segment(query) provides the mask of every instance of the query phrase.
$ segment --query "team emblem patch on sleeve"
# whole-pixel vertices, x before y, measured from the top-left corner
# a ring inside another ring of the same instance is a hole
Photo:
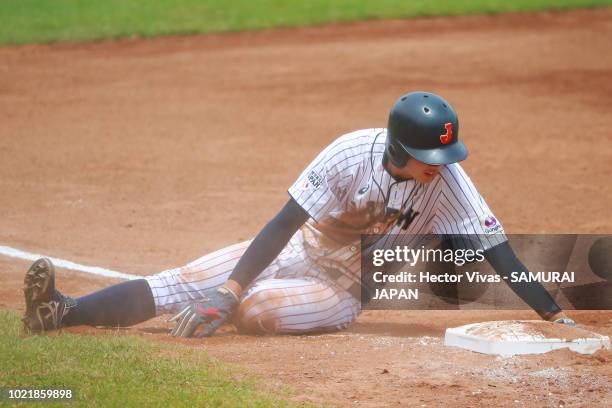
[[[310,184],[313,188],[317,188],[321,185],[323,181],[322,177],[313,170],[311,170],[308,175],[307,177]]]
[[[480,217],[480,222],[482,227],[485,234],[492,234],[499,233],[503,232],[503,228],[500,222],[491,214],[485,214]]]

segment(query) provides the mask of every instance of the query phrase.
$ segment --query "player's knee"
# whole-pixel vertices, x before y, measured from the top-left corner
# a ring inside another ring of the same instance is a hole
[[[280,318],[279,312],[269,305],[270,296],[269,291],[260,291],[246,297],[241,303],[238,309],[235,319],[235,323],[239,331],[243,333],[264,334],[274,334],[278,333]]]
[[[279,328],[279,319],[270,313],[269,315],[260,316],[253,318],[244,318],[244,315],[236,321],[236,326],[240,333],[249,334],[280,334]]]

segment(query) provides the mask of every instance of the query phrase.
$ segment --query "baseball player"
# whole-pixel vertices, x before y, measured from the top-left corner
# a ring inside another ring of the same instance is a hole
[[[406,245],[419,248],[425,235],[469,235],[498,274],[506,277],[513,271],[527,271],[510,247],[501,225],[458,162],[466,158],[469,152],[460,140],[457,115],[449,103],[434,93],[414,92],[400,97],[391,109],[387,127],[360,130],[341,136],[324,149],[301,174],[289,189],[289,200],[272,220],[250,241],[239,243],[206,255],[184,266],[136,280],[124,282],[76,299],[65,296],[55,289],[54,267],[48,258],[39,259],[27,271],[24,282],[26,310],[23,320],[27,331],[39,332],[72,325],[129,326],[163,313],[176,313],[171,319],[175,324],[171,336],[209,336],[225,322],[233,322],[241,332],[262,333],[308,333],[340,330],[352,323],[360,312],[360,237],[364,234],[382,235],[383,245]],[[512,289],[545,320],[574,325],[539,283],[512,283],[508,282]]]

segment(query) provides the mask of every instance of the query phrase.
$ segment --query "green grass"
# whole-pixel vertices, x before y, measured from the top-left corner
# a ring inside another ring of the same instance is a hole
[[[612,0],[286,0],[108,0],[101,1],[85,0],[0,0],[0,44],[43,43],[61,41],[81,41],[138,36],[254,30],[273,27],[313,25],[334,22],[387,18],[403,18],[419,16],[454,15],[481,13],[491,13],[551,9],[562,9],[611,5]]]
[[[20,336],[21,323],[14,312],[0,311],[0,388],[20,387],[39,388],[72,388],[76,395],[75,402],[80,406],[126,406],[245,407],[266,407],[285,406],[290,405],[254,389],[256,384],[243,380],[233,380],[230,368],[208,358],[205,353],[184,346],[170,345],[149,342],[133,336],[92,336],[65,334],[54,336]],[[44,403],[44,406],[67,406],[66,403]]]

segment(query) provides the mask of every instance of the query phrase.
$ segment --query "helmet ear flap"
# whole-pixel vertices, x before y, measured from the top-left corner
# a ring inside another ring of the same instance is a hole
[[[407,156],[396,147],[394,143],[389,143],[387,146],[387,151],[388,155],[392,162],[396,167],[401,168],[405,166],[407,162]]]

